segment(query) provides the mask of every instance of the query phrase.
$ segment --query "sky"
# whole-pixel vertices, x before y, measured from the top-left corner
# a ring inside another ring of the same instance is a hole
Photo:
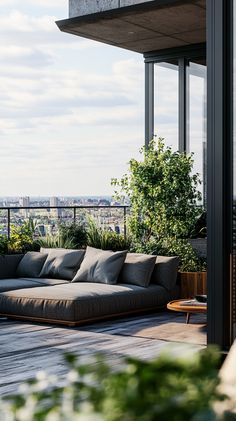
[[[0,0],[0,35],[1,39],[0,54],[1,58],[0,77],[0,196],[68,196],[91,195],[109,195],[113,193],[110,181],[112,177],[121,177],[127,170],[129,159],[140,157],[139,150],[144,143],[144,68],[142,55],[81,38],[73,35],[61,33],[54,22],[68,17],[68,0]]]

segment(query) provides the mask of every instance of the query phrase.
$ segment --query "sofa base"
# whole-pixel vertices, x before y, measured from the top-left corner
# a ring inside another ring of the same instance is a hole
[[[40,323],[55,324],[62,325],[70,327],[76,327],[86,325],[91,323],[105,320],[110,321],[108,320],[113,320],[119,318],[123,318],[129,316],[135,316],[157,312],[161,311],[166,310],[166,306],[162,306],[158,307],[148,308],[145,309],[133,310],[126,312],[119,313],[107,315],[86,319],[79,321],[70,321],[55,319],[51,319],[35,317],[29,316],[0,313],[0,317],[2,317],[14,320],[28,321]]]

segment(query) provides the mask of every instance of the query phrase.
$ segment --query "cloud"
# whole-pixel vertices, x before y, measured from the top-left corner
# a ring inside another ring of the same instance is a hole
[[[28,78],[23,79],[19,77],[17,68],[12,72],[11,76],[5,75],[0,76],[1,95],[0,100],[2,122],[0,126],[1,130],[7,127],[9,131],[17,128],[21,131],[32,127],[41,131],[51,127],[59,127],[85,125],[104,125],[121,124],[125,125],[134,123],[139,124],[140,118],[136,104],[140,97],[141,90],[142,70],[130,59],[129,61],[115,63],[110,74],[105,76],[97,75],[92,71],[87,73],[71,70],[62,70],[46,68],[28,70]],[[18,55],[25,57],[34,64],[34,59],[27,48],[18,49],[13,48],[8,51],[4,49],[3,54],[8,55],[18,63]],[[44,64],[48,58],[44,57]]]
[[[63,9],[68,7],[68,0],[37,0],[37,7],[48,8],[52,9],[51,8],[55,10],[59,8],[63,8]],[[2,7],[6,6],[6,1],[7,1],[7,6],[21,7],[22,5],[22,0],[5,0],[0,0],[0,6]],[[24,4],[28,6],[34,7],[36,2],[35,0],[24,0]]]
[[[9,68],[10,65],[28,67],[35,67],[37,68],[50,65],[53,63],[52,57],[39,49],[26,47],[12,46],[4,47],[6,46],[0,46],[0,53],[2,61],[2,66]]]
[[[143,97],[144,89],[142,57],[91,41],[61,33],[55,24],[56,16],[62,13],[65,2],[57,0],[23,0],[7,0],[8,11],[4,6],[0,19],[1,54],[0,87],[1,91],[0,102],[0,143],[1,147],[0,168],[1,195],[20,194],[97,194],[109,191],[110,180],[111,176],[121,176],[126,168],[126,162],[136,154],[143,141]],[[6,2],[0,1],[0,5],[7,6]]]
[[[30,16],[21,12],[17,10],[13,10],[7,15],[0,15],[0,22],[1,32],[6,31],[11,31],[24,32],[28,33],[40,31],[47,32],[54,32],[53,20],[57,18],[52,16],[47,15],[38,17]]]
[[[48,49],[52,55],[54,48],[63,49],[66,44],[67,48],[78,49],[88,48],[93,46],[91,41],[89,42],[79,38],[70,36],[59,31],[59,30],[55,22],[58,18],[53,15],[48,15],[32,16],[15,9],[14,9],[0,16],[0,29],[1,45],[8,46],[19,46],[26,45],[33,48],[37,47],[38,48],[47,46],[47,51]]]

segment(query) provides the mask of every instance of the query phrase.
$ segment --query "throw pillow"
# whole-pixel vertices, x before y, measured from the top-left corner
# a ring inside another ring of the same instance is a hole
[[[156,260],[156,256],[142,254],[136,253],[127,253],[127,255],[121,272],[118,281],[120,283],[126,283],[135,285],[143,287],[148,287],[155,264]]]
[[[41,270],[45,262],[47,257],[47,253],[33,252],[27,252],[23,257],[20,262],[18,266],[16,271],[16,275],[19,277],[39,277],[40,275]]]
[[[123,251],[115,252],[97,249],[88,246],[86,250],[85,256],[80,268],[72,281],[73,282],[90,282],[110,284],[116,284],[118,277],[123,265],[126,255],[127,251]]]
[[[167,289],[168,290],[172,290],[176,284],[177,274],[179,262],[179,257],[175,256],[171,257],[163,256],[157,256],[156,258],[156,262],[152,275],[151,279],[151,283],[155,283],[161,285]]]
[[[45,278],[49,277],[59,279],[72,280],[80,265],[83,259],[85,252],[84,250],[79,250],[57,249],[48,249],[48,255],[40,274],[40,277]]]

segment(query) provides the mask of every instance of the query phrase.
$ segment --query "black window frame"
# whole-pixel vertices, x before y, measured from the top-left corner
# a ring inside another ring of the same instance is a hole
[[[202,58],[206,59],[206,46],[205,42],[200,44],[195,44],[190,46],[173,48],[144,54],[145,72],[145,145],[147,146],[154,136],[154,64],[174,60],[178,61],[179,97],[179,123],[178,146],[178,150],[181,152],[189,152],[189,148],[187,132],[187,69],[188,63],[191,59]]]

